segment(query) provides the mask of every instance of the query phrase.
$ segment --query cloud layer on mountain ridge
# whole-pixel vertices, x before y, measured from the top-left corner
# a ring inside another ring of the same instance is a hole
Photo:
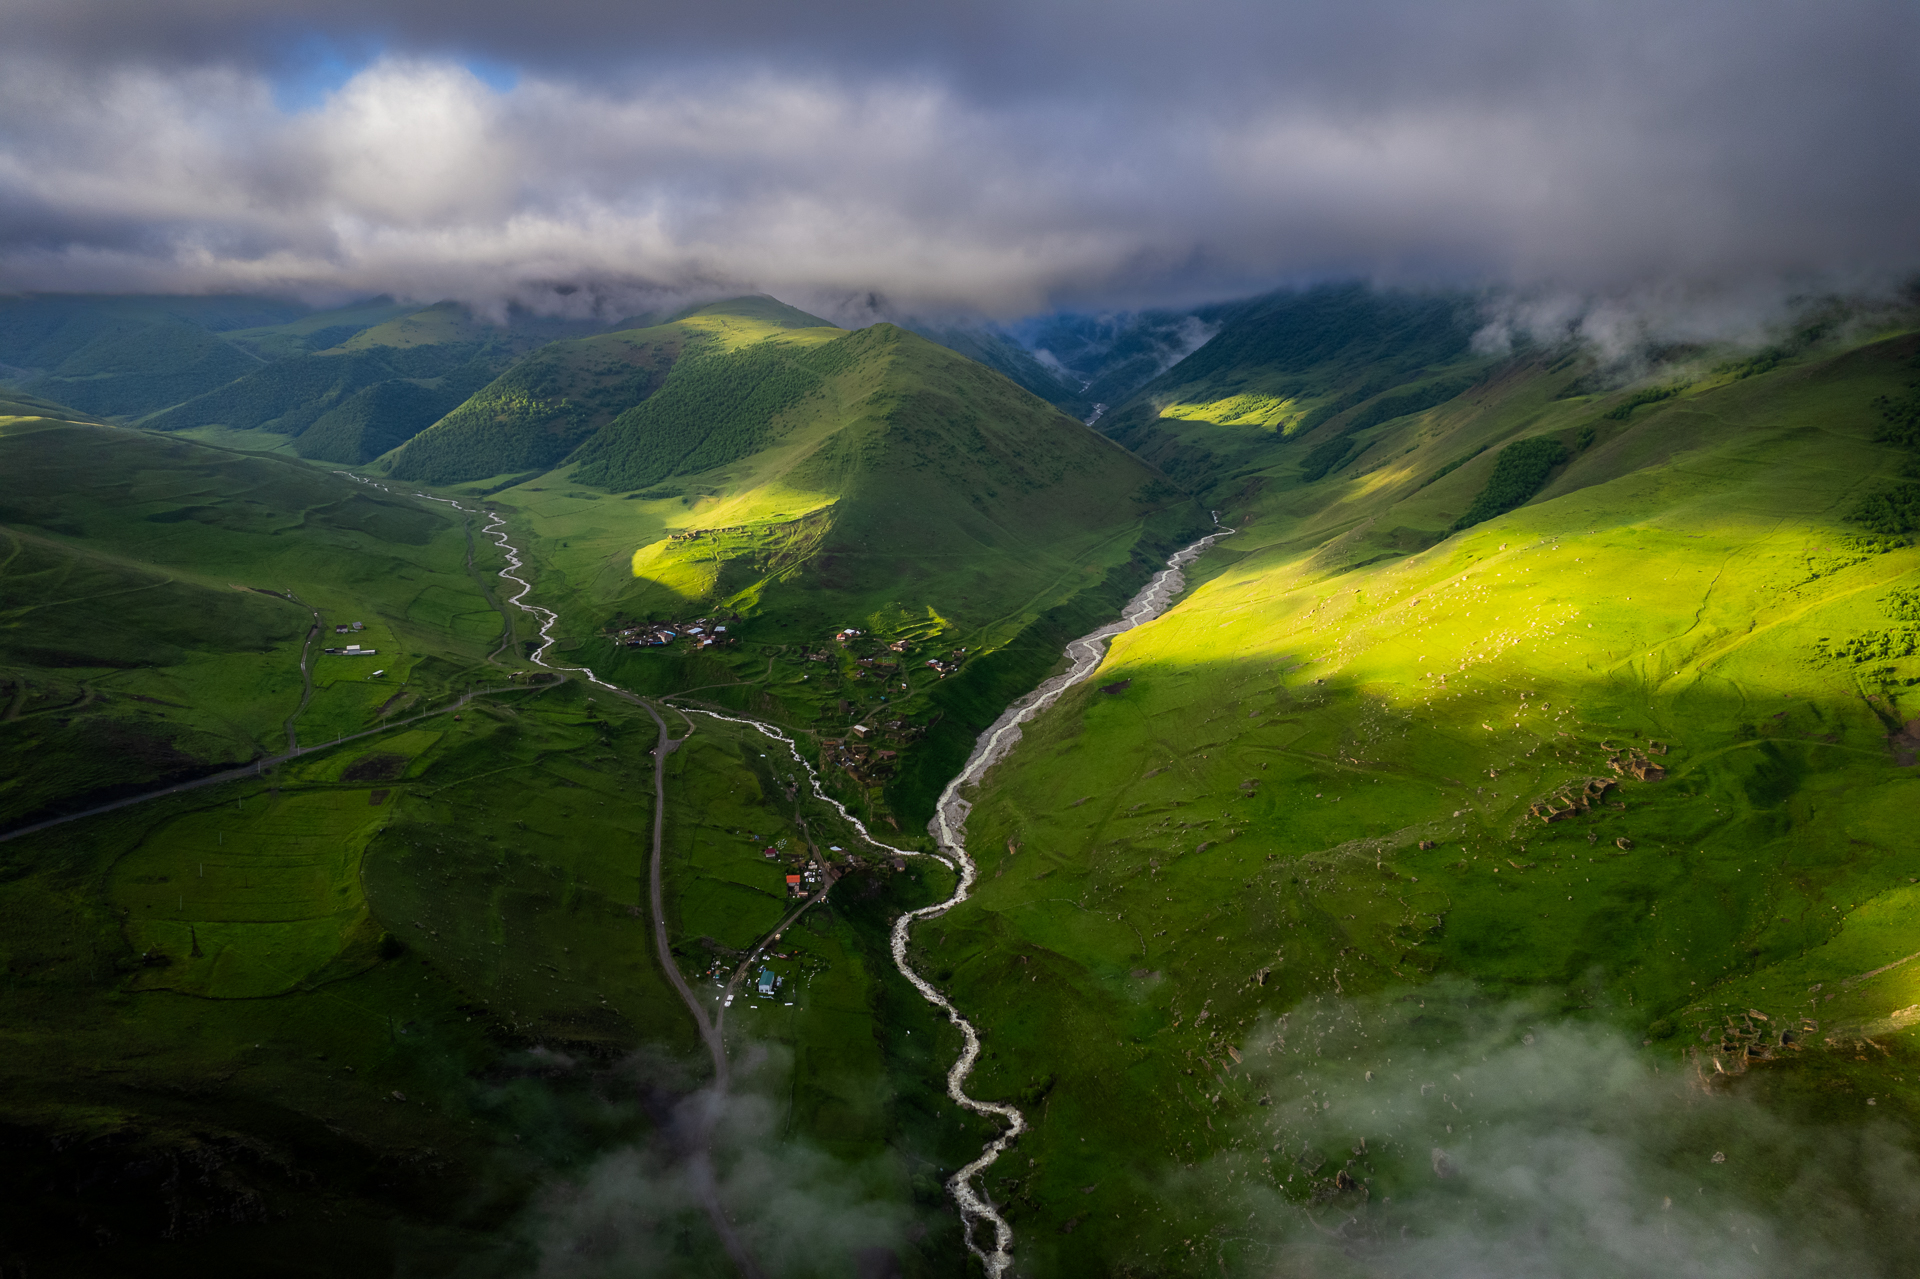
[[[22,0],[0,98],[0,288],[393,292],[424,298],[545,298],[544,284],[596,280],[693,293],[755,288],[825,305],[874,293],[893,308],[1010,316],[1064,306],[1171,305],[1319,278],[1623,290],[1662,280],[1705,289],[1760,279],[1845,287],[1910,271],[1920,108],[1898,55],[1920,35],[1920,12],[1890,4],[1692,6],[1464,4],[1441,11],[1396,0],[1284,12],[1233,2],[1171,12],[1145,5],[954,5],[929,14],[855,2],[795,13],[745,0],[685,13],[578,1],[533,13],[511,5],[277,6],[194,0],[158,12]],[[311,70],[319,48],[343,68],[305,107],[289,107],[286,84]]]

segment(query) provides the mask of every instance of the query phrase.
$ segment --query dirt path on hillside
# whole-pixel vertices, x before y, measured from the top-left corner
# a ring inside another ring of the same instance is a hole
[[[297,734],[297,725],[313,696],[313,643],[322,635],[323,625],[321,613],[289,590],[277,596],[309,610],[313,620],[309,631],[303,641],[299,665],[302,681],[302,695],[294,711],[284,722],[287,750],[294,753],[300,749]],[[261,590],[263,594],[276,595],[275,592]]]

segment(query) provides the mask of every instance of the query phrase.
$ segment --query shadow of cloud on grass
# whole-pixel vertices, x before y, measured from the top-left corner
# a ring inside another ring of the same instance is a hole
[[[767,1276],[890,1276],[900,1274],[898,1250],[919,1236],[906,1186],[885,1154],[845,1159],[806,1141],[788,1137],[786,1083],[794,1064],[785,1045],[755,1044],[735,1048],[734,1090],[718,1099],[710,1090],[679,1094],[657,1112],[662,1122],[651,1139],[607,1153],[543,1194],[528,1224],[542,1279],[590,1279],[703,1272],[732,1273],[704,1208],[697,1169],[698,1132],[710,1120],[714,1176],[720,1203],[749,1252]]]
[[[1165,1193],[1178,1215],[1224,1223],[1178,1246],[1191,1266],[1210,1252],[1227,1273],[1335,1276],[1729,1276],[1833,1274],[1888,1276],[1916,1273],[1920,1179],[1910,1135],[1888,1120],[1832,1114],[1790,1113],[1723,1086],[1705,1087],[1688,1064],[1666,1054],[1650,1055],[1611,1029],[1550,1014],[1544,1005],[1491,1001],[1466,984],[1442,983],[1418,991],[1360,1001],[1312,1000],[1258,1026],[1222,1085],[1266,1098],[1231,1149],[1167,1179]]]

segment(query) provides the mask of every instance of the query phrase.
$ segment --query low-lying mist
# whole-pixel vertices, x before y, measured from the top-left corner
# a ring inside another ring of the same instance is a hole
[[[1920,1174],[1909,1134],[1850,1096],[1858,1117],[1793,1115],[1723,1084],[1710,1086],[1674,1053],[1649,1051],[1615,1030],[1526,1004],[1494,1001],[1465,986],[1444,984],[1370,1001],[1317,1001],[1262,1024],[1239,1048],[1245,1063],[1224,1071],[1219,1083],[1259,1104],[1230,1150],[1171,1175],[1165,1185],[1168,1210],[1198,1232],[1155,1263],[1169,1269],[1256,1275],[1443,1277],[1902,1275],[1920,1272]]]
[[[845,1158],[793,1135],[788,1090],[794,1062],[785,1045],[758,1043],[734,1050],[734,1078],[730,1091],[721,1097],[707,1088],[673,1095],[655,1092],[652,1106],[659,1124],[650,1140],[611,1151],[547,1190],[524,1226],[540,1259],[536,1273],[546,1279],[614,1279],[627,1276],[732,1273],[706,1209],[700,1133],[711,1125],[711,1186],[740,1243],[767,1276],[881,1276],[898,1273],[897,1252],[923,1235],[895,1162],[884,1156]]]

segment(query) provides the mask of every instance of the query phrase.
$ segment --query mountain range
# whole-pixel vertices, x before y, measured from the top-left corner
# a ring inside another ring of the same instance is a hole
[[[1481,298],[1343,284],[1174,310],[997,325],[911,318],[849,330],[762,295],[591,323],[374,300],[324,311],[264,298],[0,299],[0,759],[0,884],[11,1253],[74,1275],[283,1263],[284,1273],[528,1273],[563,1235],[691,1274],[727,1264],[696,1203],[663,1170],[703,1057],[672,979],[709,985],[753,955],[783,996],[741,996],[743,1105],[720,1168],[743,1230],[776,1273],[977,1273],[945,1183],[999,1128],[946,1095],[962,1034],[893,969],[893,920],[954,890],[939,862],[879,855],[850,823],[912,851],[978,735],[1186,544],[1220,532],[1165,615],[1125,634],[966,795],[972,895],[914,927],[904,955],[976,1026],[984,1046],[967,1091],[1021,1109],[1029,1129],[975,1184],[1014,1228],[1020,1274],[1397,1273],[1407,1238],[1518,1247],[1577,1270],[1592,1213],[1657,1225],[1673,1256],[1707,1263],[1733,1219],[1807,1266],[1901,1273],[1904,1202],[1858,1168],[1900,1158],[1915,1109],[1912,789],[1920,746],[1920,315],[1904,303],[1810,302],[1765,345],[1651,343],[1622,355],[1566,338],[1487,346]],[[645,944],[644,839],[662,829],[671,973]],[[805,848],[838,878],[823,910],[782,929]],[[647,708],[532,663],[543,657],[679,711],[670,755]],[[774,1183],[815,1187],[805,1209],[777,1209]],[[643,1228],[593,1205],[655,1203]],[[803,766],[742,718],[794,738]],[[1566,1190],[1569,1167],[1615,1174]]]

